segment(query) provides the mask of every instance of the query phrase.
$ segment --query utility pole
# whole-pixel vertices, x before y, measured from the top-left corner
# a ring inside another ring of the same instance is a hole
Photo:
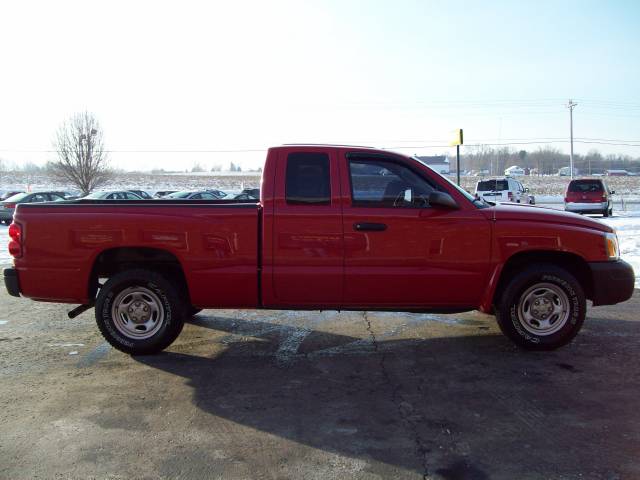
[[[460,186],[460,144],[456,145],[456,149],[457,167],[456,166],[457,173],[457,185]]]
[[[573,179],[574,175],[573,147],[573,108],[578,105],[570,99],[567,105],[569,109],[570,115],[570,178]]]

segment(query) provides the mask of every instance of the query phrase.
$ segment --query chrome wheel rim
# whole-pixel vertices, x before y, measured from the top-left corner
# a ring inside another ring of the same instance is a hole
[[[122,334],[131,339],[142,340],[152,337],[162,326],[166,317],[164,307],[158,295],[149,289],[139,286],[134,286],[121,291],[116,297],[112,306],[112,316],[116,329]]]
[[[570,312],[570,304],[568,296],[563,289],[556,285],[551,283],[538,283],[529,288],[521,295],[518,307],[518,316],[521,324],[525,330],[538,336],[546,336],[554,334],[564,327],[569,318]]]

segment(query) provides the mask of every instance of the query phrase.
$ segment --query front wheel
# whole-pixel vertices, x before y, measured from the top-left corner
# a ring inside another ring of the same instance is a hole
[[[503,333],[519,346],[529,350],[553,350],[566,344],[574,338],[582,326],[586,313],[586,301],[584,291],[573,275],[561,268],[547,264],[529,268],[514,276],[507,284],[496,306],[496,316],[499,326]]]
[[[186,310],[178,288],[164,277],[156,272],[140,269],[133,269],[116,274],[101,287],[96,301],[95,312],[97,324],[105,339],[115,348],[129,354],[136,355],[157,353],[170,345],[177,337],[183,328]]]

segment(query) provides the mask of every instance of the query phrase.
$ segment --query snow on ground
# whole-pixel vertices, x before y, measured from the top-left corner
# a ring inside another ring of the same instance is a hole
[[[640,288],[640,209],[635,209],[626,211],[614,211],[614,216],[609,218],[593,217],[600,220],[616,229],[619,238],[621,255],[623,259],[632,265],[636,274],[636,288]],[[7,249],[8,239],[8,227],[4,225],[0,225],[0,266],[8,266],[12,261]],[[562,208],[560,204],[557,208]]]
[[[609,218],[603,218],[602,221],[608,225],[616,229],[619,241],[621,255],[622,259],[631,264],[634,270],[636,277],[636,288],[640,288],[640,210],[634,210],[625,212],[614,212],[614,216]]]
[[[8,226],[4,225],[5,224],[0,224],[0,266],[6,266],[11,263],[11,257],[9,254],[7,246],[9,241],[8,232]]]

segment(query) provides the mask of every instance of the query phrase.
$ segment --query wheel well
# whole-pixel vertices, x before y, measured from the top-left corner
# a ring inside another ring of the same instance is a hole
[[[565,269],[575,277],[584,290],[585,296],[589,299],[593,299],[593,285],[591,271],[586,261],[578,255],[567,252],[543,251],[533,251],[531,252],[523,252],[516,254],[509,258],[503,268],[494,296],[494,304],[496,303],[506,285],[508,280],[528,266],[532,264],[549,263]]]
[[[108,278],[119,272],[136,268],[140,268],[153,271],[163,275],[168,280],[176,283],[188,300],[189,298],[188,286],[182,266],[176,256],[165,250],[141,247],[120,247],[103,251],[95,259],[89,279],[88,291],[90,299],[94,299],[98,291],[100,278]]]

